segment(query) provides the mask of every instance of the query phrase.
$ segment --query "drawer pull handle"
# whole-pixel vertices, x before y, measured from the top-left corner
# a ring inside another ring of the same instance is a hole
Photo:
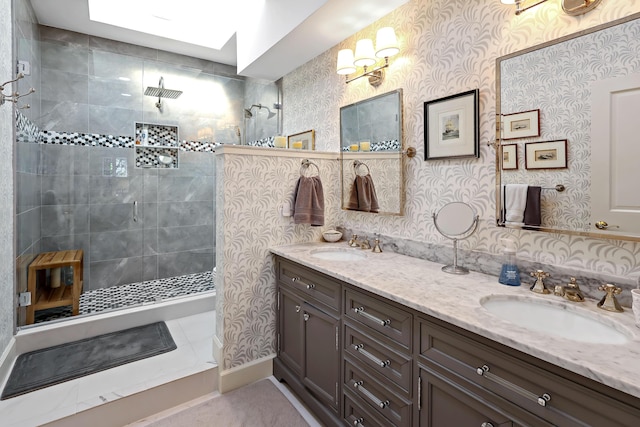
[[[361,417],[355,420],[354,419],[353,425],[356,427],[364,427],[362,423],[365,420]]]
[[[486,378],[516,393],[525,398],[533,401],[537,403],[542,407],[546,407],[551,398],[551,397],[547,392],[539,396],[500,377],[490,372],[490,367],[486,364],[476,369],[477,374]]]
[[[384,368],[390,365],[390,361],[386,360],[384,361],[376,357],[372,354],[365,350],[364,349],[364,344],[355,344],[354,347],[355,351],[356,351],[362,354],[362,355],[370,360],[382,368]]]
[[[356,381],[353,385],[356,389],[362,392],[362,394],[370,400],[377,406],[382,409],[390,405],[390,400],[384,400],[379,399],[365,388],[363,386],[363,381]]]
[[[304,319],[304,321],[308,321],[310,317],[311,316],[307,313],[304,313],[303,317]]]
[[[362,316],[384,327],[384,326],[388,326],[391,324],[391,320],[388,319],[384,320],[378,318],[369,314],[370,313],[366,313],[365,308],[361,306],[362,307],[357,307],[352,310],[357,314]]]
[[[483,422],[481,425],[481,427],[494,427],[492,423],[490,422]]]
[[[296,305],[295,308],[296,313],[299,313],[301,309],[301,306],[300,305]]]
[[[310,290],[315,288],[316,286],[315,284],[311,283],[308,284],[304,282],[298,277],[293,277],[292,280],[293,283],[299,282],[301,285],[306,287],[306,289]]]

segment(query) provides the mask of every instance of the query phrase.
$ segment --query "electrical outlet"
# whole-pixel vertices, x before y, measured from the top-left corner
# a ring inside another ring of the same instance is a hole
[[[31,305],[31,293],[29,292],[19,293],[19,306],[27,306]]]

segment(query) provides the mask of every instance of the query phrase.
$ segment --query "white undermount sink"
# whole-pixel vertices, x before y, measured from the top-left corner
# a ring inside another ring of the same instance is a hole
[[[337,261],[353,261],[362,260],[366,259],[366,255],[363,253],[355,249],[328,248],[326,249],[318,249],[311,252],[311,256],[320,259],[324,260]]]
[[[626,344],[631,338],[630,332],[624,333],[624,326],[616,326],[614,320],[605,319],[608,313],[604,313],[602,317],[578,307],[573,308],[567,305],[573,303],[562,303],[551,301],[544,301],[533,298],[493,295],[480,300],[481,305],[492,314],[502,319],[537,332],[553,335],[573,341],[602,344]]]

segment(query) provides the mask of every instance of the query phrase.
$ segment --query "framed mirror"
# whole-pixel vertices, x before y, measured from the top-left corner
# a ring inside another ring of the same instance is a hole
[[[402,88],[384,94],[342,107],[340,113],[341,161],[342,209],[380,214],[403,215],[404,204],[402,122]]]
[[[496,215],[498,224],[542,231],[612,239],[640,241],[640,194],[635,187],[640,180],[640,169],[636,166],[640,153],[634,116],[640,109],[640,67],[637,62],[640,49],[640,12],[606,24],[498,58],[496,66],[496,130]],[[507,214],[525,195],[508,192],[522,186],[539,190],[537,214],[540,218],[530,224],[507,218]]]

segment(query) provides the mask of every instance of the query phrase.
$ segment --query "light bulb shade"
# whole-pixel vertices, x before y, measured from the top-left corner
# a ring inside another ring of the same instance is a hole
[[[371,39],[362,39],[357,42],[356,46],[355,55],[355,59],[353,65],[360,67],[370,66],[376,63],[375,54],[373,43]]]
[[[354,55],[352,49],[343,49],[338,52],[337,63],[337,73],[343,75],[350,74],[356,71],[356,67],[354,65]]]
[[[386,57],[390,57],[396,55],[399,51],[397,40],[394,29],[391,27],[384,27],[378,30],[376,38],[376,56],[380,58]]]

